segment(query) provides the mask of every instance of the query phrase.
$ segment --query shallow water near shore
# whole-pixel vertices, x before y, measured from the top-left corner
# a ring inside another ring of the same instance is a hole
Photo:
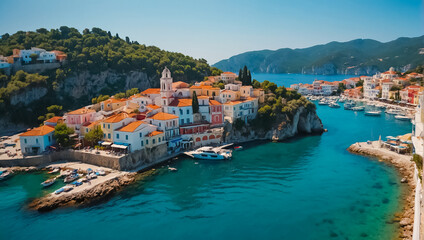
[[[43,174],[20,174],[0,183],[0,239],[73,239],[78,238],[113,239],[136,238],[151,239],[389,239],[396,234],[397,224],[386,224],[396,211],[401,211],[400,200],[404,188],[400,181],[400,177],[394,168],[378,161],[348,153],[345,149],[356,141],[376,140],[380,136],[404,134],[411,131],[411,123],[396,120],[390,115],[375,117],[364,116],[363,112],[357,113],[341,109],[332,109],[327,106],[317,106],[319,115],[328,131],[320,136],[304,136],[280,143],[248,143],[243,151],[234,152],[233,160],[218,162],[199,161],[183,158],[171,164],[178,172],[170,172],[166,167],[158,168],[155,174],[129,187],[105,203],[85,208],[60,209],[42,214],[24,209],[29,198],[40,196],[41,192],[40,182],[46,178]]]

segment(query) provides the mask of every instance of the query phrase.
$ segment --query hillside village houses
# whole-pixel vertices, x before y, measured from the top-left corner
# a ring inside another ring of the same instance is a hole
[[[257,114],[259,103],[264,102],[264,91],[260,89],[254,89],[250,86],[242,86],[241,82],[236,80],[238,75],[227,71],[218,76],[213,76],[202,82],[197,82],[192,86],[183,82],[174,82],[169,69],[165,67],[160,78],[160,87],[147,89],[139,93],[124,99],[110,98],[102,102],[84,107],[67,113],[62,117],[56,117],[45,121],[43,128],[51,131],[37,131],[33,129],[23,134],[27,149],[21,148],[24,154],[38,154],[48,149],[55,142],[50,139],[57,123],[64,122],[82,139],[89,132],[99,126],[103,132],[102,146],[119,151],[132,152],[146,148],[152,148],[156,146],[166,144],[169,153],[178,152],[185,149],[213,144],[220,144],[222,140],[224,121],[233,122],[238,118],[244,121],[255,118]],[[199,105],[199,113],[193,113],[193,97],[196,93]],[[225,89],[215,88],[213,84],[220,81],[225,82]],[[48,136],[43,142],[39,139],[40,145],[33,145],[36,138]]]

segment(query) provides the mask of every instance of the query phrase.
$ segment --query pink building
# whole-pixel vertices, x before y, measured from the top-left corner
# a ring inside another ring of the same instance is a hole
[[[210,122],[212,126],[218,126],[223,124],[223,105],[217,101],[215,100],[209,100],[210,110],[211,118]]]
[[[77,110],[69,112],[66,115],[66,124],[70,127],[77,131],[79,131],[80,128],[82,124],[86,122],[90,122],[94,121],[95,114],[95,110],[91,109],[82,108]]]

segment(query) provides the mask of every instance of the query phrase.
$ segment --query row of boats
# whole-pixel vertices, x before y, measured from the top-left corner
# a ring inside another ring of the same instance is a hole
[[[60,172],[60,175],[57,176],[49,179],[40,184],[44,187],[48,187],[52,185],[56,182],[56,180],[63,177],[64,178],[63,182],[66,183],[70,184],[74,186],[79,186],[83,184],[83,182],[87,182],[93,179],[97,178],[97,176],[102,176],[106,175],[105,171],[101,169],[96,170],[98,171],[93,171],[91,168],[87,169],[87,173],[85,175],[83,174],[78,173],[78,169],[69,170],[71,169],[63,170],[61,172],[60,168],[55,168],[48,172],[50,174],[55,174]],[[58,194],[62,192],[67,192],[64,190],[68,190],[70,186],[66,187],[67,186],[64,187],[59,189],[54,192]]]
[[[412,118],[411,114],[409,114],[405,111],[399,108],[393,107],[388,107],[381,103],[377,103],[369,102],[365,103],[360,101],[356,102],[343,97],[331,96],[329,97],[311,96],[307,98],[312,101],[318,101],[318,105],[327,105],[332,108],[338,108],[342,107],[337,103],[339,102],[344,103],[344,110],[361,111],[365,111],[365,116],[380,116],[382,113],[384,108],[386,108],[384,112],[388,114],[395,115],[394,118],[398,120],[406,121],[410,121]]]

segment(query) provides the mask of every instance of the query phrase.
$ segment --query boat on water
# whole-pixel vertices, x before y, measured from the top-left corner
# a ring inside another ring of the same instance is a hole
[[[1,173],[0,176],[0,180],[4,180],[11,177],[13,173],[12,171],[5,171]]]
[[[340,105],[335,102],[331,102],[329,105],[329,107],[334,108],[340,108]]]
[[[317,103],[320,105],[327,105],[330,103],[326,102],[328,101],[322,100]]]
[[[370,116],[380,116],[381,115],[381,111],[367,111],[366,110],[365,115]]]
[[[74,182],[73,181],[77,179],[78,179],[79,176],[77,174],[73,174],[71,175],[70,175],[66,177],[65,176],[64,183]]]
[[[236,146],[235,145],[234,150],[239,151],[243,149],[243,147],[241,146]]]
[[[53,192],[57,195],[63,192],[64,192],[64,188],[63,187],[61,188],[60,188],[57,190]]]
[[[54,174],[59,172],[60,170],[60,168],[55,168],[47,173],[52,174]]]
[[[395,119],[403,121],[407,121],[411,120],[410,117],[403,115],[397,115],[396,114]]]
[[[394,115],[398,115],[402,114],[402,110],[396,109],[395,109],[389,108],[391,109],[387,109],[385,112],[385,113]]]
[[[106,174],[104,170],[102,169],[97,169],[96,174],[100,176],[105,176]]]
[[[346,102],[344,105],[344,109],[347,110],[352,110],[352,109],[354,106],[354,104]]]
[[[63,187],[64,192],[68,192],[72,190],[74,188],[72,186],[68,185]]]
[[[42,186],[44,187],[48,187],[54,184],[56,180],[56,178],[52,178],[50,179],[49,179],[41,183]]]
[[[168,170],[173,171],[178,171],[178,169],[173,167],[168,167]]]
[[[355,106],[357,107],[352,107],[352,110],[355,111],[364,111],[365,109],[365,107],[363,106]]]
[[[222,147],[213,148],[215,147],[205,146],[207,147],[202,147],[198,149],[193,151],[185,152],[185,154],[191,157],[196,159],[211,160],[223,160],[230,159],[232,156],[232,150],[222,149]]]

